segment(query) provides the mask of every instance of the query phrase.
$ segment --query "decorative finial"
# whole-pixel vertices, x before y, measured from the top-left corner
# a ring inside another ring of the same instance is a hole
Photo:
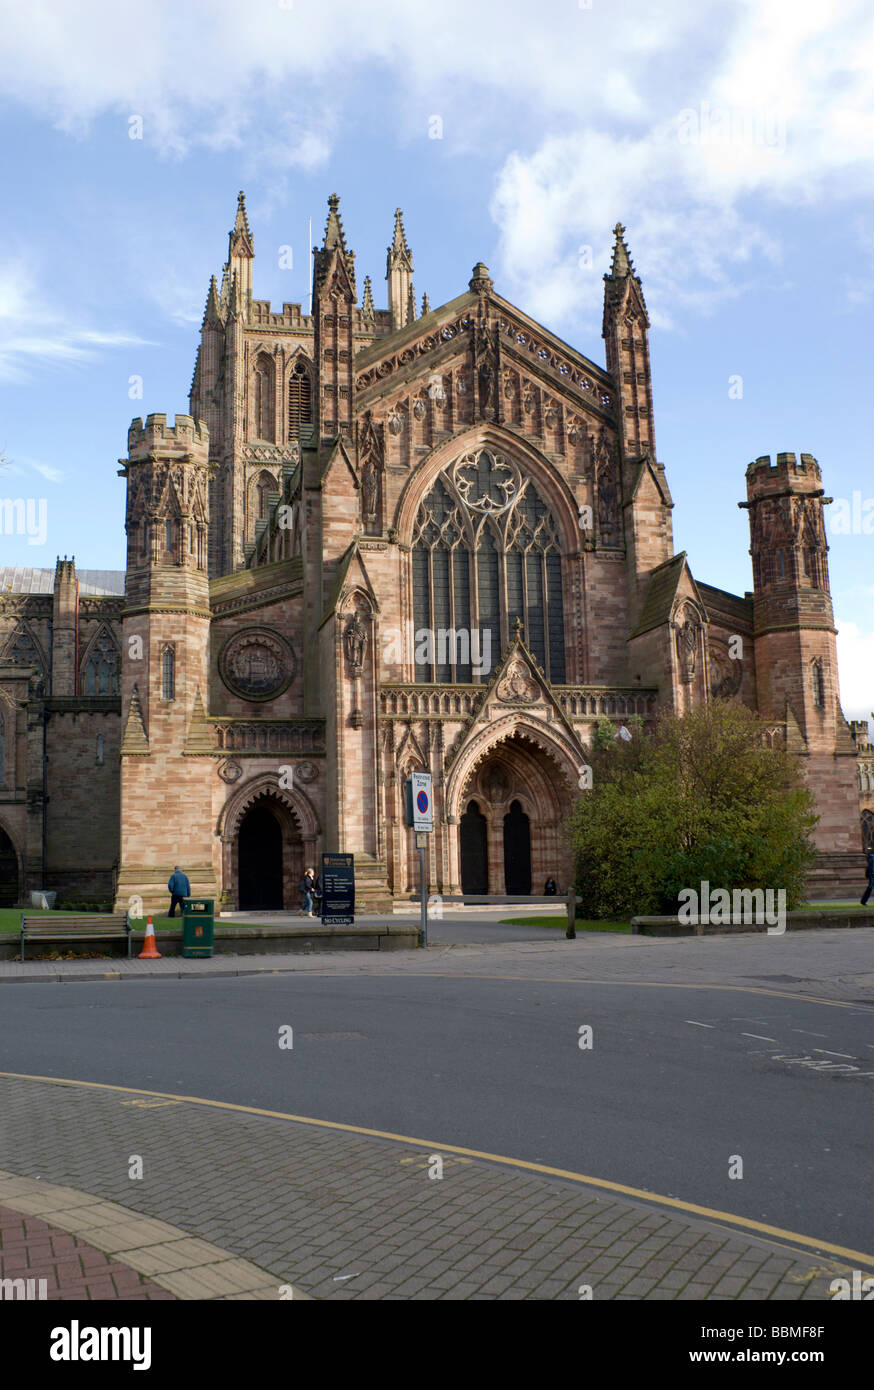
[[[421,313],[422,317],[426,316],[430,311],[430,303],[428,294],[424,291],[423,295]]]
[[[362,306],[362,316],[367,319],[374,320],[375,314],[372,293],[371,278],[366,276],[364,282],[364,290]]]
[[[514,621],[514,631],[516,635],[516,639],[520,641],[523,630],[523,623],[521,617],[517,615]]]
[[[614,228],[615,244],[614,243],[611,271],[611,277],[622,277],[634,274],[633,265],[624,239],[625,227],[618,221]]]
[[[492,279],[490,278],[489,269],[484,263],[479,262],[473,267],[472,277],[469,283],[469,287],[471,291],[482,293],[486,293],[494,288]]]

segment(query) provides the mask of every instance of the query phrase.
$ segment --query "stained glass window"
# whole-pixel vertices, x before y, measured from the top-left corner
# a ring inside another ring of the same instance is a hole
[[[464,455],[440,474],[419,509],[413,535],[413,568],[416,680],[464,683],[487,678],[511,639],[515,617],[522,619],[524,639],[551,682],[565,682],[564,627],[560,533],[553,515],[533,483],[516,464],[485,449]]]

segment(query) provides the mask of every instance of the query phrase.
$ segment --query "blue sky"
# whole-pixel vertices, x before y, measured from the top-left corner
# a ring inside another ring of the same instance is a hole
[[[872,392],[871,310],[874,305],[874,10],[853,0],[797,8],[777,0],[683,3],[491,0],[435,6],[392,0],[310,6],[302,0],[153,0],[141,3],[0,0],[0,128],[6,160],[0,290],[0,494],[47,499],[47,540],[1,536],[2,563],[51,566],[57,554],[75,554],[81,568],[123,568],[123,485],[116,472],[132,416],[185,410],[209,274],[221,272],[238,189],[245,188],[256,252],[255,295],[307,303],[307,220],[320,237],[329,193],[336,191],[360,278],[371,274],[377,305],[385,303],[385,250],[399,204],[415,261],[415,288],[436,306],[464,290],[476,260],[486,261],[500,292],[601,364],[600,308],[613,224],[621,219],[651,313],[656,439],[675,499],[675,548],[688,550],[695,577],[740,593],[751,587],[743,470],[754,457],[788,450],[815,454],[849,524],[832,521],[830,561],[845,713],[863,718],[874,705],[874,491],[869,422]],[[291,245],[294,266],[280,270],[280,247]],[[142,399],[131,399],[130,377],[142,377]]]

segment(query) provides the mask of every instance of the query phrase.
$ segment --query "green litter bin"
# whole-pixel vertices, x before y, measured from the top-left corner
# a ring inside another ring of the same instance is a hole
[[[214,935],[214,900],[198,898],[188,898],[183,901],[183,957],[192,958],[212,958]]]

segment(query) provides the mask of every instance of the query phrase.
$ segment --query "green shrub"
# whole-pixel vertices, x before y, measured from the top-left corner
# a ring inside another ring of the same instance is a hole
[[[600,720],[590,753],[594,785],[578,801],[564,828],[575,855],[577,893],[581,895],[580,915],[598,918],[677,912],[679,892],[707,881],[714,888],[785,888],[789,910],[803,901],[805,876],[814,853],[809,836],[816,822],[813,797],[805,782],[800,760],[765,743],[765,722],[736,702],[716,701],[681,716],[665,714],[651,735],[644,734],[640,721],[628,721],[631,739],[611,737]]]

